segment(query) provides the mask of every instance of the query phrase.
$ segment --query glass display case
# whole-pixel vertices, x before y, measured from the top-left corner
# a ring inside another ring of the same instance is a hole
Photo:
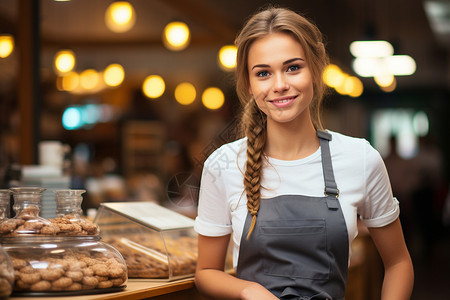
[[[0,223],[0,242],[3,249],[8,256],[12,265],[13,295],[51,296],[60,295],[69,295],[92,294],[110,292],[121,290],[125,287],[128,279],[126,264],[120,252],[112,246],[102,241],[95,223],[82,217],[81,212],[82,194],[85,190],[58,190],[54,192],[57,204],[56,219],[47,219],[39,216],[41,206],[40,202],[44,188],[36,187],[19,187],[9,189],[13,193],[15,217],[7,219]]]
[[[1,240],[3,248],[8,254],[13,265],[15,278],[14,293],[18,294],[44,296],[79,294],[88,294],[121,290],[127,282],[127,272],[126,265],[120,253],[111,246],[101,241],[99,236],[84,237],[52,236],[30,236],[26,237],[5,237]]]
[[[0,247],[0,299],[6,299],[9,297],[13,290],[14,282],[14,271],[13,266],[8,254],[6,253],[4,249]]]
[[[170,281],[194,275],[197,259],[197,235],[193,229],[194,220],[152,202],[116,202],[114,203],[105,203],[101,205],[94,221],[99,225],[102,239],[109,244],[115,247],[122,255],[126,261],[129,278],[135,278]]]

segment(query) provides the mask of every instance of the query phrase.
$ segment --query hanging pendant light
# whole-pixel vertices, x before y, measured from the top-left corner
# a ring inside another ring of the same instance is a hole
[[[136,16],[134,8],[128,1],[116,1],[112,3],[107,9],[105,13],[105,21],[106,25],[110,30],[114,32],[121,33],[128,31],[134,26],[136,20]]]
[[[185,49],[189,45],[190,39],[190,31],[188,26],[184,22],[180,22],[176,21],[177,22],[172,22],[166,25],[163,32],[163,42],[166,48],[173,51],[180,51]]]
[[[5,58],[9,56],[12,52],[14,49],[14,37],[10,34],[1,34],[0,37],[0,58]]]

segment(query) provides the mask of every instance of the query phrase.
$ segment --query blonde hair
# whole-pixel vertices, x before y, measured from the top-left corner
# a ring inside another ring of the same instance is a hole
[[[316,129],[322,129],[320,114],[320,107],[326,88],[322,78],[323,71],[329,62],[321,33],[317,27],[307,19],[299,14],[288,9],[271,6],[258,12],[248,20],[238,35],[235,41],[237,48],[236,91],[243,108],[240,125],[241,136],[247,136],[247,160],[244,175],[244,186],[247,198],[247,210],[253,216],[251,225],[247,237],[248,238],[252,232],[256,222],[256,216],[259,209],[260,202],[262,174],[263,154],[266,138],[266,116],[257,106],[255,101],[249,91],[248,54],[253,41],[271,34],[281,32],[289,34],[299,42],[305,53],[307,64],[312,72],[314,95],[310,105],[310,111],[312,122]]]

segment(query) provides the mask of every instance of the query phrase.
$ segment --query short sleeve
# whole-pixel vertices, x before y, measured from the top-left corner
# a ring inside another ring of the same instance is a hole
[[[227,202],[225,185],[223,172],[214,165],[212,155],[205,161],[202,173],[199,196],[198,213],[194,224],[194,228],[197,233],[207,236],[221,236],[226,235],[232,232],[231,217]]]
[[[383,160],[380,154],[366,141],[365,150],[365,156],[364,158],[365,168],[364,168],[366,184],[365,199],[358,212],[360,215],[362,220],[367,227],[382,227],[391,223],[397,219],[400,213],[399,202],[393,196],[388,174]]]

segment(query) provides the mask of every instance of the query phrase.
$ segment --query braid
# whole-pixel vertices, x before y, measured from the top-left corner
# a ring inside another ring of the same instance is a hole
[[[260,205],[260,192],[262,177],[262,159],[266,136],[265,125],[266,127],[266,117],[258,108],[255,101],[249,101],[244,109],[243,121],[244,131],[247,138],[247,158],[244,179],[244,186],[247,197],[247,211],[253,216],[251,225],[247,237],[248,240],[255,226],[257,213]]]

